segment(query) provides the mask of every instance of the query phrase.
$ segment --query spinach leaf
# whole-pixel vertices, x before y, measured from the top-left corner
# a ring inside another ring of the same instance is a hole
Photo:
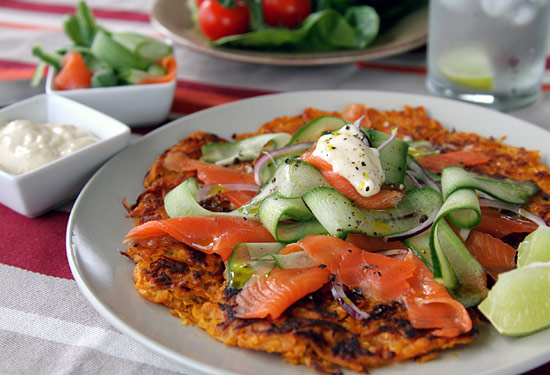
[[[376,9],[380,17],[381,23],[381,32],[384,32],[392,27],[403,17],[415,10],[423,6],[427,6],[428,0],[357,0],[357,5],[366,5],[371,6]]]
[[[311,2],[315,5],[315,10],[335,9],[343,15],[347,9],[352,6],[363,5],[367,5],[372,6],[369,4],[359,4],[358,0],[319,0]]]
[[[349,7],[356,6],[369,6],[375,9],[379,16],[380,20],[380,34],[394,26],[396,22],[406,15],[419,8],[427,5],[428,1],[426,0],[318,0],[315,2],[316,6],[316,10],[319,10],[331,8],[339,11],[340,13],[344,14]]]
[[[374,40],[378,34],[380,26],[380,20],[378,14],[373,8],[366,6],[357,6],[348,8],[345,14],[346,21],[356,30],[356,40],[357,48],[364,48]]]
[[[352,49],[363,48],[372,42],[378,33],[380,23],[378,15],[372,7],[366,6],[349,7],[344,16],[334,9],[327,9],[310,14],[299,28],[294,29],[276,28],[267,28],[243,34],[230,36],[219,39],[211,44],[216,46],[250,48],[257,49],[278,49],[308,51],[320,51],[334,49]]]

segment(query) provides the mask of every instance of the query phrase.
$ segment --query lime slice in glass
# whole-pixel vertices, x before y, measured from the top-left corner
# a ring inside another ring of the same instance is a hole
[[[550,227],[539,226],[536,230],[528,235],[520,244],[518,248],[518,254],[517,263],[518,267],[523,267],[529,264],[537,262],[550,262]]]
[[[456,84],[476,90],[480,90],[489,91],[493,89],[493,79],[494,75],[490,60],[486,53],[481,48],[467,47],[462,47],[451,50],[443,54],[438,61],[438,66],[442,75],[450,81]]]
[[[489,320],[498,332],[504,335],[519,336],[530,334],[550,326],[550,263],[534,263],[530,265],[500,274],[498,280],[490,291],[487,298],[479,304],[478,308]]]

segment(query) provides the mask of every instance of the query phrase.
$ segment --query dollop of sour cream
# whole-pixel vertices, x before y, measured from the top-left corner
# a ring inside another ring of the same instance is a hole
[[[35,169],[100,140],[89,130],[80,128],[73,125],[56,123],[39,124],[28,120],[14,120],[0,128],[0,168],[11,174],[21,174]]]
[[[334,172],[348,180],[361,196],[368,197],[374,195],[379,192],[385,179],[385,175],[381,165],[379,151],[375,148],[369,147],[364,133],[354,125],[346,125],[340,129],[320,137],[313,152],[313,156],[319,157],[331,165]]]

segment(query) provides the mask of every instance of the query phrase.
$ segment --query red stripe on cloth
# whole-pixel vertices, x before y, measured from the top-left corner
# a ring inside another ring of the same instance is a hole
[[[542,90],[545,91],[550,91],[550,84],[543,84],[542,86]]]
[[[5,60],[0,60],[0,81],[5,80],[20,80],[29,79],[33,76],[36,65]]]
[[[16,61],[6,60],[0,60],[0,69],[6,69],[27,68],[35,68],[36,64],[25,63]]]
[[[30,80],[34,73],[34,68],[20,68],[18,69],[0,69],[0,81],[17,80]]]
[[[37,12],[44,13],[59,14],[74,13],[76,7],[67,5],[55,4],[46,4],[26,1],[8,0],[0,0],[0,7]],[[111,10],[95,8],[92,11],[95,17],[99,18],[108,19],[123,20],[149,23],[150,19],[148,13],[118,10]]]
[[[539,367],[528,372],[526,372],[522,375],[546,375],[550,374],[550,362],[546,363],[546,364]]]
[[[246,98],[274,93],[275,91],[248,89],[244,88],[227,87],[188,81],[182,80],[178,80],[172,110],[173,113],[187,114],[218,105]]]
[[[182,115],[188,114],[219,105],[251,97],[274,93],[273,91],[248,89],[229,87],[225,87],[182,80],[178,80],[173,102],[171,112],[176,118]],[[132,129],[132,133],[139,134],[146,134],[159,126],[157,125],[150,127],[136,128]]]
[[[36,65],[6,60],[0,60],[0,81],[17,80],[22,80],[29,79],[33,76]]]
[[[243,98],[215,93],[189,89],[180,87],[177,87],[175,93],[173,104],[171,110],[173,112],[181,114],[189,114],[200,110],[218,105],[227,103],[238,100]]]
[[[11,266],[46,275],[69,279],[73,279],[66,257],[65,236],[69,213],[53,211],[39,217],[31,219],[21,215],[0,204],[0,215],[2,222],[0,226],[0,263]]]
[[[59,32],[63,29],[62,28],[61,26],[54,26],[38,25],[18,23],[0,21],[0,27],[23,30],[33,30],[48,31]]]
[[[177,80],[177,87],[197,91],[204,92],[208,92],[220,94],[238,98],[245,98],[268,94],[277,93],[277,91],[264,90],[233,87],[229,87],[216,85],[183,80]]]
[[[427,71],[425,67],[400,66],[396,65],[389,65],[377,63],[367,62],[358,62],[357,64],[359,68],[372,69],[383,70],[395,72],[407,73],[411,73],[425,75]]]

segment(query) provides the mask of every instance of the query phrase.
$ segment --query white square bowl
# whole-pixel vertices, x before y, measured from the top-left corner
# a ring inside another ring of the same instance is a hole
[[[54,90],[53,81],[56,73],[54,69],[49,68],[46,83],[46,93],[59,95],[86,105],[110,116],[134,128],[150,126],[160,124],[168,117],[174,97],[176,85],[176,80],[164,83],[129,85],[108,87],[67,90]]]
[[[54,95],[42,94],[0,109],[0,126],[17,119],[25,119],[40,123],[54,122],[70,124],[92,131],[100,140],[96,143],[92,144],[34,170],[18,175],[12,175],[0,169],[0,202],[15,211],[29,217],[35,217],[64,202],[76,196],[93,173],[108,159],[127,145],[131,129],[123,123],[93,109],[69,99]]]

